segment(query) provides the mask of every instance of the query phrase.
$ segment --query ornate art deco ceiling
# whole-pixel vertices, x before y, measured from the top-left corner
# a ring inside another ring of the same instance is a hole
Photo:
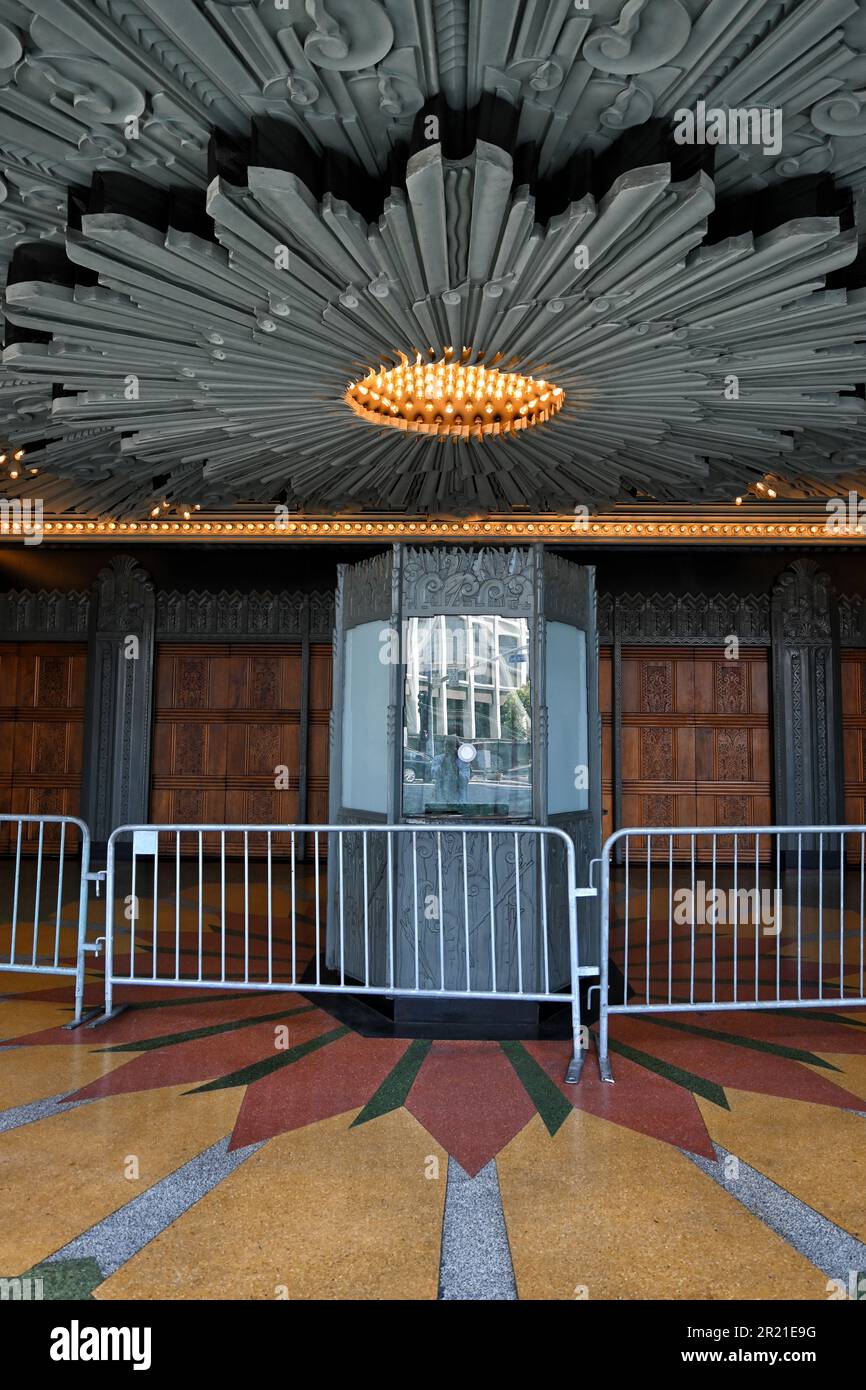
[[[49,506],[138,514],[156,494],[209,504],[236,499],[422,511],[562,507],[621,495],[692,500],[730,497],[745,481],[771,471],[793,479],[835,478],[861,469],[866,291],[838,287],[858,254],[854,226],[830,216],[788,216],[757,234],[713,235],[713,206],[793,179],[829,173],[857,199],[866,187],[866,4],[861,0],[593,0],[591,12],[570,0],[130,0],[0,0],[0,259],[14,261],[4,312],[10,324],[0,385],[0,433],[25,446]],[[450,348],[556,381],[567,400],[556,419],[508,439],[439,440],[368,424],[342,401],[348,384],[401,352],[441,356]],[[575,187],[576,169],[701,99],[711,107],[782,107],[785,143],[775,156],[752,147],[719,147],[713,173],[681,178],[643,156],[609,186]],[[292,172],[240,157],[234,170],[214,158],[213,141],[241,149],[264,117],[276,120],[289,150],[303,146],[368,180],[366,195],[352,200],[315,187],[301,160]],[[428,111],[471,111],[488,101],[513,111],[513,152],[481,139],[452,159],[434,140],[413,155]],[[127,210],[86,193],[98,177],[130,176],[140,187]],[[148,214],[146,187],[173,193],[168,226]],[[64,247],[69,273],[48,273],[31,245]],[[538,188],[569,189],[552,218]],[[589,268],[574,263],[577,246],[589,247]],[[370,210],[370,191],[383,186],[383,206]],[[731,376],[739,377],[739,400],[725,395]]]

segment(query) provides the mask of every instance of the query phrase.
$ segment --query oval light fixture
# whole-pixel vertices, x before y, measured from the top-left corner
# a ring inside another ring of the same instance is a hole
[[[401,430],[462,439],[511,433],[550,421],[562,408],[566,400],[563,390],[548,381],[467,362],[465,352],[462,360],[454,362],[447,357],[437,362],[425,362],[419,355],[413,365],[404,356],[399,367],[389,369],[383,366],[348,386],[344,399],[357,415],[372,423]]]

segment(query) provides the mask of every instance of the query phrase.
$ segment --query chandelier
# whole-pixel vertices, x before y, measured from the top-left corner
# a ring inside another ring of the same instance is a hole
[[[563,390],[546,381],[477,364],[468,364],[466,352],[458,362],[447,356],[437,362],[424,362],[419,355],[413,364],[402,353],[400,366],[388,370],[384,365],[348,387],[344,400],[358,416],[372,423],[408,431],[467,440],[488,435],[503,435],[545,423],[561,410],[566,400]]]

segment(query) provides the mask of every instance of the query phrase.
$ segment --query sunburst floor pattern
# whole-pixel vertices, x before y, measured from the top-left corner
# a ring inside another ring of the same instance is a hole
[[[0,1000],[0,1275],[39,1274],[49,1298],[149,1298],[572,1298],[585,1286],[591,1298],[827,1298],[828,1281],[866,1267],[866,1222],[858,1196],[866,1175],[860,1111],[866,1108],[866,1015],[856,1010],[614,1019],[615,1086],[601,1084],[591,1058],[578,1089],[562,1083],[569,1045],[555,1042],[454,1042],[362,1037],[330,1015],[321,998],[297,992],[241,995],[229,987],[182,994],[167,988],[118,990],[131,1007],[98,1030],[63,1031],[72,1006],[69,989],[41,977],[6,975]],[[482,1255],[472,1244],[472,1201],[489,1214],[493,1191],[499,1216]],[[258,883],[251,927],[263,926],[264,899]],[[183,930],[194,932],[192,905],[186,903]],[[95,978],[87,986],[89,1003],[98,1002]]]

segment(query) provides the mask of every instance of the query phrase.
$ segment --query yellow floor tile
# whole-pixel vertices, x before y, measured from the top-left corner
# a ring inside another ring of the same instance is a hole
[[[289,1299],[436,1299],[447,1166],[445,1154],[408,1112],[399,1110],[353,1129],[346,1114],[271,1140],[100,1287],[96,1297],[111,1299],[275,1299],[284,1288]],[[424,1173],[430,1156],[438,1160],[438,1178],[427,1178]]]
[[[698,1099],[711,1138],[808,1205],[860,1239],[866,1238],[866,1120],[852,1113],[810,1103],[726,1089],[729,1112]]]
[[[74,995],[70,987],[68,1004],[57,1004],[14,997],[6,1000],[0,1000],[0,1044],[19,1035],[26,1035],[66,1024],[72,1020],[74,1012]]]
[[[187,1086],[105,1098],[0,1135],[0,1274],[15,1275],[40,1261],[228,1133],[233,1126],[242,1092],[236,1089],[184,1096]],[[132,1155],[137,1159],[140,1176],[135,1181],[125,1176],[125,1166]]]
[[[575,1112],[551,1140],[540,1119],[534,1119],[498,1158],[501,1191],[519,1295],[523,1299],[699,1299],[825,1299],[827,1279],[673,1147],[586,1113]]]
[[[0,1051],[0,1110],[23,1105],[49,1096],[69,1094],[129,1062],[129,1054],[111,1054],[80,1046],[57,1047],[53,1046],[38,1047],[34,1046]]]

